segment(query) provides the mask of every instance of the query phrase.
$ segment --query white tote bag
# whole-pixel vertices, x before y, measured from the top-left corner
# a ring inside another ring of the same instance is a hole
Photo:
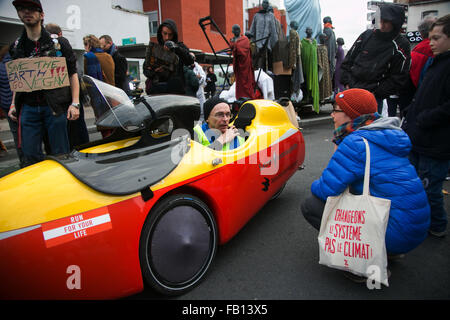
[[[340,196],[328,197],[323,214],[318,238],[320,259],[318,263],[334,268],[351,272],[357,275],[366,277],[388,286],[387,263],[387,255],[385,243],[385,236],[389,215],[391,200],[370,196],[369,192],[370,170],[370,150],[367,140],[363,138],[366,146],[366,160],[363,193],[362,195],[354,195],[350,193],[348,187]]]

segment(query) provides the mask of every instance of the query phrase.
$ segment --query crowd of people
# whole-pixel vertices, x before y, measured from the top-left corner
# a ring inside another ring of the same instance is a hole
[[[311,185],[312,195],[303,202],[301,209],[306,220],[319,231],[325,203],[328,197],[340,195],[347,187],[356,194],[361,194],[364,176],[365,148],[363,139],[367,139],[371,148],[370,192],[373,196],[391,200],[391,207],[386,233],[386,247],[389,259],[398,258],[420,245],[429,234],[440,238],[446,236],[448,222],[443,196],[443,184],[449,172],[450,152],[450,72],[450,14],[437,18],[427,18],[418,26],[424,40],[411,51],[408,41],[399,32],[405,18],[404,10],[399,6],[387,4],[381,7],[379,27],[362,33],[350,49],[342,63],[341,81],[345,89],[336,95],[332,115],[335,127],[334,134],[335,151],[321,177]],[[388,117],[381,116],[384,100],[390,100]],[[346,273],[347,276],[358,282],[365,282],[365,278]],[[400,116],[396,116],[399,106]]]
[[[77,58],[68,40],[63,36],[61,28],[57,24],[50,23],[43,26],[44,10],[39,0],[17,0],[12,2],[17,11],[18,16],[24,24],[24,30],[21,36],[10,46],[3,46],[1,50],[1,104],[3,112],[7,114],[8,121],[14,140],[21,168],[44,160],[43,144],[46,154],[57,156],[66,154],[75,146],[88,142],[89,138],[84,116],[83,107],[80,103],[80,84],[77,69]],[[5,63],[12,60],[31,57],[64,57],[70,81],[70,86],[60,87],[49,90],[42,90],[27,92],[11,92],[5,67]],[[119,54],[109,35],[102,35],[99,40],[95,35],[87,35],[83,40],[86,52],[84,56],[84,73],[122,89],[126,89],[127,60]],[[102,131],[102,135],[108,135]]]
[[[434,235],[443,236],[447,227],[447,215],[444,208],[442,188],[449,171],[450,145],[447,138],[450,133],[450,80],[448,70],[450,43],[450,14],[439,18],[425,18],[418,26],[424,40],[415,47],[411,53],[409,42],[400,32],[405,19],[403,7],[391,4],[387,4],[381,7],[379,28],[367,30],[360,35],[347,54],[342,64],[341,82],[346,89],[356,88],[365,89],[373,94],[377,103],[377,113],[382,114],[383,100],[388,100],[388,116],[393,117],[397,116],[398,109],[403,120],[401,127],[408,135],[412,145],[411,151],[408,155],[425,187],[431,209],[431,225],[429,231]]]
[[[44,154],[56,156],[66,154],[76,146],[90,142],[84,115],[84,109],[79,97],[80,87],[76,65],[76,57],[68,40],[63,36],[62,29],[54,23],[44,24],[44,11],[40,0],[16,0],[12,2],[20,19],[24,24],[24,31],[12,46],[3,45],[0,52],[1,64],[0,74],[1,86],[1,118],[7,118],[13,137],[21,168],[44,160]],[[217,79],[212,66],[208,68],[206,73],[196,61],[196,57],[178,38],[177,25],[172,19],[166,19],[159,27],[157,33],[157,42],[150,42],[147,49],[143,72],[146,77],[146,94],[172,93],[195,96],[199,99],[202,119],[203,119],[203,104],[207,98],[215,97]],[[63,87],[55,89],[13,93],[10,89],[9,81],[5,66],[7,62],[15,59],[42,56],[63,57],[67,65],[70,78],[70,87]],[[110,35],[97,36],[90,34],[83,37],[84,52],[84,64],[83,73],[96,79],[117,87],[129,93],[127,78],[127,60],[119,52]],[[111,134],[113,130],[97,127],[103,138]],[[0,156],[5,155],[7,150],[4,144],[0,140]]]
[[[425,239],[427,232],[438,237],[445,236],[447,228],[447,214],[444,208],[442,189],[449,170],[450,146],[448,139],[450,135],[450,53],[450,14],[439,18],[427,18],[418,26],[424,40],[411,51],[409,43],[400,31],[405,19],[403,7],[385,3],[380,10],[379,27],[363,31],[344,58],[341,38],[335,39],[330,19],[325,18],[322,42],[335,49],[328,51],[332,70],[335,74],[335,103],[332,115],[335,124],[334,139],[336,150],[323,174],[311,187],[312,195],[301,207],[306,219],[318,230],[326,198],[339,194],[348,186],[360,193],[363,170],[364,155],[362,137],[366,138],[374,151],[371,194],[392,200],[391,216],[387,232],[386,244],[389,254],[402,254],[415,248]],[[7,119],[13,136],[21,168],[44,160],[43,143],[46,154],[57,156],[67,154],[74,146],[89,142],[83,107],[80,103],[80,86],[74,51],[58,26],[54,24],[43,25],[44,13],[40,0],[14,0],[13,4],[24,27],[23,34],[11,45],[0,48],[0,111]],[[185,94],[199,98],[203,123],[194,128],[195,135],[202,144],[220,150],[230,150],[244,143],[236,129],[228,126],[231,115],[230,106],[215,94],[216,77],[211,66],[205,72],[187,46],[179,40],[176,23],[169,18],[160,24],[157,33],[157,42],[150,42],[147,48],[143,71],[146,78],[145,89],[147,94]],[[21,58],[46,56],[65,58],[71,86],[28,92],[10,92],[5,62]],[[128,92],[126,59],[120,54],[110,35],[87,35],[82,39],[85,48],[83,73]],[[216,140],[204,134],[210,129],[221,131]],[[385,99],[389,106],[388,117],[381,116]],[[98,128],[104,138],[110,135],[111,129]],[[234,27],[236,41],[240,39],[240,28]],[[0,140],[0,153],[7,149]],[[396,118],[398,107],[401,114]]]
[[[75,146],[90,142],[84,115],[84,109],[79,97],[80,87],[78,75],[82,73],[121,89],[130,95],[128,80],[128,67],[126,58],[120,54],[110,35],[105,34],[98,37],[92,34],[83,37],[84,52],[84,65],[83,72],[77,72],[76,57],[69,42],[63,35],[61,28],[53,23],[44,24],[44,11],[40,0],[14,0],[13,4],[20,19],[24,24],[24,32],[11,46],[2,46],[0,53],[1,63],[0,73],[1,87],[1,116],[8,119],[9,126],[13,136],[21,167],[31,165],[44,159],[45,154],[56,156],[66,154]],[[196,57],[182,42],[178,41],[178,33],[176,23],[170,18],[159,25],[156,42],[150,42],[146,52],[143,72],[146,77],[145,90],[147,94],[169,93],[190,95],[198,98],[201,106],[201,119],[203,119],[203,104],[207,98],[215,96],[217,78],[211,66],[206,73],[196,61]],[[33,92],[11,92],[5,65],[9,61],[19,58],[49,56],[65,58],[70,78],[70,86],[49,90],[41,90]],[[112,134],[113,130],[105,128],[97,127],[103,138]],[[5,155],[7,151],[5,146],[0,140],[0,156]]]

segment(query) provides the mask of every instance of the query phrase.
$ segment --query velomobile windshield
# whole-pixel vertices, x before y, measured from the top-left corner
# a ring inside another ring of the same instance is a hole
[[[84,107],[89,106],[93,108],[96,120],[96,125],[107,128],[114,128],[121,127],[127,131],[132,131],[139,130],[143,125],[143,117],[136,109],[132,101],[123,90],[98,80],[86,75],[83,75],[81,83],[81,100]]]

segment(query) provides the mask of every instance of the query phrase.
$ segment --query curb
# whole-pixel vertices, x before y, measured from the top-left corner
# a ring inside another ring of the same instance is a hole
[[[300,120],[299,122],[299,126],[302,128],[310,127],[314,125],[323,124],[327,123],[332,124],[333,122],[333,120],[331,116],[324,116],[322,117],[310,119]]]

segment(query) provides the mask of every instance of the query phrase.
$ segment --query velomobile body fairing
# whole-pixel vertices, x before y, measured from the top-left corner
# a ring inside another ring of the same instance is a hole
[[[167,95],[143,97],[134,102],[122,98],[124,93],[86,76],[83,79],[84,104],[94,107],[98,125],[117,129],[112,136],[74,151],[65,157],[49,159],[20,170],[0,179],[0,298],[5,299],[94,299],[123,297],[143,290],[145,283],[163,294],[176,295],[191,289],[203,279],[213,259],[218,245],[226,243],[279,191],[304,161],[305,147],[302,134],[290,121],[284,108],[275,102],[263,100],[246,101],[241,107],[233,123],[244,132],[247,141],[238,148],[230,151],[217,151],[202,145],[192,139],[193,122],[199,115],[198,100],[190,97]]]

